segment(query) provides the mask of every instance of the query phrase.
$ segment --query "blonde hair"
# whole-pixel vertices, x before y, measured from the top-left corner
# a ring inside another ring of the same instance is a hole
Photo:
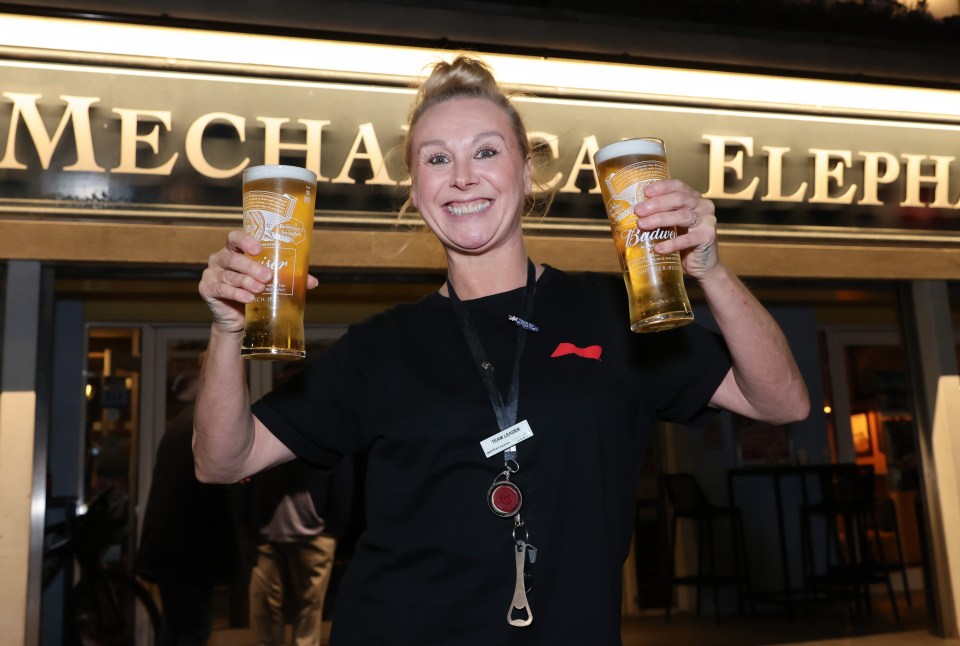
[[[523,215],[528,215],[535,212],[545,213],[552,199],[552,192],[544,190],[544,184],[538,179],[542,176],[553,177],[553,172],[540,172],[545,160],[542,150],[532,150],[524,123],[512,100],[521,93],[504,91],[497,83],[489,67],[476,57],[460,54],[450,62],[440,61],[432,66],[430,74],[420,85],[416,100],[408,116],[408,127],[403,147],[403,157],[406,168],[412,178],[414,161],[412,150],[413,133],[421,117],[432,107],[456,99],[476,98],[488,100],[501,109],[509,119],[522,159],[533,158],[533,190],[527,198]],[[400,210],[401,215],[414,209],[408,198]]]

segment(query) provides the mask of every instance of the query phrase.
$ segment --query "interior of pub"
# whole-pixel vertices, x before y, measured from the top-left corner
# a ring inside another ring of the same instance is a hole
[[[918,458],[904,349],[899,337],[897,284],[817,283],[755,281],[754,292],[786,326],[797,309],[816,319],[816,334],[800,352],[819,372],[807,377],[815,404],[813,431],[791,426],[772,428],[726,415],[699,433],[664,425],[649,450],[637,495],[635,547],[624,569],[624,643],[664,643],[695,639],[697,643],[789,643],[927,629],[929,611],[923,578],[930,556],[925,552]],[[142,449],[188,405],[208,334],[203,304],[197,301],[193,279],[147,273],[120,279],[72,268],[56,281],[56,297],[68,303],[82,297],[84,363],[82,393],[84,416],[82,481],[87,492],[112,487],[127,494],[130,526],[107,555],[119,567],[135,558],[135,512],[145,498],[141,489],[153,467],[150,451]],[[415,300],[436,287],[439,275],[412,275],[381,283],[374,276],[348,282],[324,281],[310,298],[308,354],[321,351],[346,329],[344,321],[358,320],[392,303]],[[737,549],[731,527],[718,516],[708,549],[716,550],[717,576],[696,570],[701,540],[695,523],[673,521],[674,511],[663,478],[678,473],[693,474],[712,506],[736,505],[743,519],[743,569],[751,588],[738,589],[730,550]],[[854,463],[864,475],[871,513],[858,517],[840,514],[835,524],[827,523],[822,504],[830,467]],[[215,644],[244,644],[249,639],[244,576],[239,569],[235,580],[221,582],[215,589]],[[327,606],[332,610],[338,581],[350,561],[351,545],[363,527],[363,502],[357,502],[338,548]],[[281,379],[283,362],[248,362],[250,389],[267,391]],[[853,582],[826,576],[851,558],[847,550],[867,550],[852,563]],[[866,585],[870,606],[850,601],[858,585]],[[814,553],[812,569],[805,572],[805,539]],[[362,469],[357,469],[356,500],[362,501]],[[664,619],[664,608],[675,603],[672,617]],[[71,477],[69,471],[59,469],[53,477]],[[672,533],[679,540],[670,558]],[[719,596],[713,597],[713,582],[720,583]],[[879,569],[868,572],[861,558]],[[671,588],[670,577],[686,578]]]
[[[959,2],[718,2],[690,2],[624,17],[563,2],[479,2],[454,10],[430,0],[349,0],[323,11],[307,0],[283,1],[304,16],[300,23],[246,3],[172,3],[168,13],[149,4],[64,0],[5,4],[0,7],[0,358],[3,367],[0,448],[0,571],[17,572],[0,591],[17,642],[31,646],[82,643],[154,644],[165,616],[160,587],[141,563],[146,511],[164,491],[157,487],[164,436],[190,426],[212,315],[197,290],[207,259],[242,222],[240,177],[245,166],[280,163],[311,168],[319,177],[310,264],[319,285],[308,294],[304,318],[307,360],[326,352],[355,323],[436,292],[447,276],[443,255],[415,216],[397,214],[411,183],[400,161],[407,111],[424,64],[462,49],[477,52],[516,90],[534,152],[547,160],[551,213],[523,223],[531,258],[569,272],[619,272],[591,156],[604,144],[638,134],[664,137],[672,171],[717,204],[719,252],[782,328],[810,394],[810,415],[778,426],[721,411],[702,428],[657,422],[637,481],[631,546],[622,568],[622,644],[934,644],[960,637],[960,455],[950,443],[960,430],[960,164],[960,87],[952,71],[958,59]],[[209,588],[212,646],[258,644],[251,612],[251,576],[257,557],[247,480],[217,487],[222,536],[213,548],[221,567]],[[336,549],[323,606],[323,644],[335,623],[338,589],[366,527],[367,454],[351,455],[335,525]],[[243,363],[252,402],[292,377],[300,363],[250,360]],[[703,290],[686,280],[697,324],[716,328]],[[123,593],[108,635],[98,584]],[[197,527],[167,527],[164,543],[189,549]],[[280,628],[292,639],[296,621],[289,609]]]

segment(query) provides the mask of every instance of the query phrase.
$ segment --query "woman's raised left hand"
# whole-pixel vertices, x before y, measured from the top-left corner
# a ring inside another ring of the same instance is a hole
[[[637,215],[637,226],[643,231],[652,231],[661,227],[677,227],[677,237],[657,243],[653,248],[657,253],[666,254],[679,250],[684,270],[691,276],[700,280],[719,263],[716,226],[717,222],[715,204],[678,179],[666,179],[651,183],[644,190],[646,200],[637,204],[633,212]]]

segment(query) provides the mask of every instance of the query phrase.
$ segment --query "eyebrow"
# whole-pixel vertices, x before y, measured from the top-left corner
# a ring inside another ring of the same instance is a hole
[[[502,141],[506,141],[505,137],[498,131],[487,131],[476,134],[473,138],[472,141],[473,144],[479,140],[489,137],[496,137]],[[440,140],[430,140],[422,143],[418,148],[418,152],[422,151],[425,148],[431,146],[443,146],[447,145],[447,142]]]

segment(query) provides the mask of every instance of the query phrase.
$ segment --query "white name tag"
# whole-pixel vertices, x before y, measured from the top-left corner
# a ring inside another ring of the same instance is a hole
[[[523,420],[518,423],[491,436],[481,442],[481,446],[485,454],[488,458],[533,436],[532,429],[526,420]]]

